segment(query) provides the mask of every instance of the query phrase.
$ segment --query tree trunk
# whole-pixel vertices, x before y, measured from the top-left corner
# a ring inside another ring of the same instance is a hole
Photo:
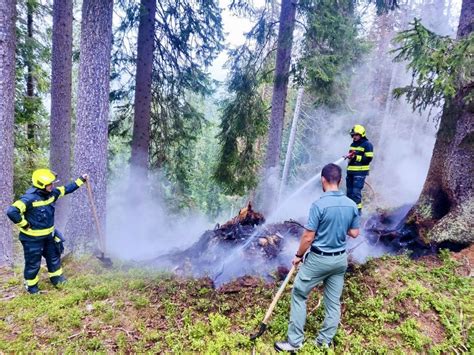
[[[2,210],[0,214],[0,266],[5,265],[11,265],[13,261],[12,257],[13,252],[12,225],[5,213],[5,208],[12,203],[13,197],[13,171],[14,135],[14,105],[15,83],[15,48],[16,40],[15,31],[16,1],[12,0],[0,0],[0,112],[0,167],[0,178],[1,182],[0,187],[0,206],[2,206]]]
[[[148,168],[150,137],[151,115],[151,92],[153,61],[154,41],[154,35],[156,4],[156,0],[141,0],[141,13],[138,33],[137,56],[137,61],[134,114],[134,121],[133,134],[131,148],[131,156],[132,176],[139,179],[142,182],[146,181],[146,177]]]
[[[26,98],[27,102],[33,102],[34,98],[34,89],[33,66],[33,52],[32,48],[30,47],[28,51],[28,55],[26,63],[27,70],[26,91]],[[31,46],[33,41],[33,7],[31,3],[27,0],[27,39]],[[30,143],[30,150],[34,145],[35,135],[34,122],[31,121],[27,123],[27,138]],[[29,112],[28,116],[31,120],[33,117],[33,112]],[[30,106],[27,106],[28,111],[31,111]]]
[[[390,44],[395,32],[395,14],[391,12],[380,15],[374,23],[371,34],[375,39],[375,49],[372,58],[372,65],[374,68],[374,72],[373,79],[370,86],[372,91],[372,95],[373,103],[378,105],[381,109],[387,102],[390,98],[391,92],[386,95],[391,78],[390,75],[390,67],[394,65],[388,59],[387,53],[390,49]]]
[[[80,47],[79,82],[78,86],[77,105],[76,139],[74,149],[73,178],[85,173],[89,174],[102,231],[105,236],[106,207],[107,155],[109,101],[109,80],[112,37],[112,22],[113,0],[84,0],[82,7],[81,42]],[[92,243],[97,243],[97,238],[91,240],[91,236],[97,236],[87,195],[86,189],[82,188],[72,195],[70,214],[67,224],[67,238],[72,244],[73,251],[89,249]]]
[[[71,106],[72,66],[72,38],[73,4],[73,0],[55,0],[53,6],[52,62],[51,97],[50,147],[50,165],[52,170],[56,172],[61,183],[64,184],[68,182],[70,178],[71,142],[71,116],[72,110]],[[55,218],[55,224],[60,230],[64,226],[67,213],[69,198],[58,200]]]
[[[407,224],[413,224],[422,238],[427,242],[433,241],[437,242],[448,241],[466,244],[474,242],[474,205],[473,186],[474,166],[472,162],[474,155],[474,101],[467,105],[465,99],[473,93],[474,83],[460,89],[454,99],[445,104],[427,178],[419,199],[409,214]],[[473,26],[474,2],[470,0],[463,0],[458,30],[458,38],[466,36],[472,32]]]
[[[298,91],[295,107],[291,128],[287,149],[284,165],[280,187],[278,199],[280,202],[285,188],[287,184],[291,162],[291,158],[293,153],[294,141],[295,143],[297,129],[298,121],[300,114],[304,93],[304,88],[300,88]]]
[[[457,37],[460,38],[468,36],[473,31],[474,23],[473,17],[474,15],[474,1],[470,0],[463,0],[458,28]]]
[[[293,32],[295,23],[296,5],[296,0],[283,0],[281,5],[279,30],[277,44],[276,65],[275,72],[271,114],[265,165],[265,176],[263,184],[263,209],[268,211],[269,207],[276,201],[279,184],[279,173],[280,153],[287,95],[293,38]]]

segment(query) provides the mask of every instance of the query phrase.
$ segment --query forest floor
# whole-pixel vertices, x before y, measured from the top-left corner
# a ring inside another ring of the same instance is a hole
[[[210,279],[185,279],[151,270],[133,268],[125,264],[116,265],[111,269],[104,269],[95,258],[65,260],[63,267],[70,281],[58,290],[49,284],[45,270],[41,271],[40,286],[43,292],[39,295],[29,295],[23,290],[21,267],[10,269],[0,269],[0,352],[30,352],[37,351],[51,353],[114,352],[129,353],[157,352],[242,353],[273,353],[273,343],[286,337],[290,295],[289,289],[277,305],[266,333],[254,343],[249,340],[249,335],[255,333],[278,286],[253,277],[244,277],[215,289]],[[472,275],[473,251],[473,247],[455,255],[444,250],[439,256],[426,257],[414,261],[406,256],[386,256],[355,267],[347,274],[344,291],[341,324],[329,353],[444,352],[457,354],[474,350],[474,291]],[[319,353],[312,343],[323,318],[320,291],[315,289],[309,297],[306,332],[307,340],[300,353]]]

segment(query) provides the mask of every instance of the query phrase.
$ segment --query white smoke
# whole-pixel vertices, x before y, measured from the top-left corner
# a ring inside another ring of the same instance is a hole
[[[211,227],[206,217],[197,213],[184,216],[179,216],[168,212],[164,202],[158,194],[151,194],[148,181],[137,181],[135,177],[132,185],[127,178],[117,179],[111,182],[108,189],[107,252],[116,257],[126,260],[141,260],[152,259],[176,249],[186,248],[196,241],[203,232]],[[160,184],[156,180],[154,184]]]
[[[355,69],[350,89],[350,98],[347,103],[351,111],[333,112],[323,109],[312,109],[312,103],[307,101],[303,103],[298,124],[297,143],[292,161],[304,160],[293,167],[293,174],[279,206],[270,217],[271,222],[290,218],[304,220],[307,216],[311,203],[319,198],[322,192],[319,178],[314,179],[325,164],[334,161],[347,152],[352,141],[348,131],[355,124],[361,124],[366,127],[368,137],[374,145],[374,156],[369,177],[363,193],[365,197],[364,213],[362,220],[364,225],[370,215],[381,209],[389,210],[412,204],[416,201],[426,178],[436,137],[437,125],[433,119],[438,112],[418,114],[403,98],[396,100],[390,94],[383,106],[376,100],[378,95],[388,95],[394,88],[409,85],[412,79],[411,73],[406,70],[406,63],[392,63],[393,54],[388,51],[394,48],[392,44],[387,43],[387,52],[381,58],[376,52],[368,56],[366,61]],[[424,5],[413,1],[408,5],[402,3],[401,9],[388,15],[398,26],[397,30],[406,29],[414,17],[421,17],[424,25],[438,34],[454,36],[460,11],[460,1]],[[370,256],[375,257],[382,255],[388,250],[382,245],[367,241],[354,248],[353,255],[354,259],[361,262]],[[389,87],[380,87],[386,92],[378,92],[374,85],[381,75],[380,68],[389,79]],[[379,20],[373,11],[366,13],[364,23],[369,24]],[[361,235],[356,241],[348,241],[348,249],[366,238],[366,231],[362,228]],[[299,193],[294,193],[311,180],[312,184]],[[393,37],[394,32],[386,40],[388,41]],[[345,189],[344,178],[341,188]]]
[[[366,126],[369,138],[374,145],[375,156],[368,181],[375,191],[375,195],[366,187],[363,192],[369,199],[364,209],[364,219],[378,208],[393,208],[416,201],[426,176],[435,139],[436,125],[423,116],[413,113],[410,107],[403,99],[396,101],[390,98],[384,108],[376,107],[371,95],[373,91],[371,86],[376,75],[372,67],[374,62],[367,62],[356,69],[351,87],[350,111],[333,113],[323,109],[313,109],[309,101],[303,106],[298,128],[298,142],[293,160],[299,159],[297,168],[293,167],[288,186],[283,193],[280,206],[275,205],[274,212],[266,217],[269,223],[292,218],[305,223],[311,203],[318,199],[322,191],[318,174],[325,164],[340,160],[341,156],[347,153],[351,141],[349,130],[355,124],[362,124]],[[150,260],[177,249],[185,249],[193,245],[205,231],[214,227],[204,216],[197,214],[180,217],[169,212],[158,194],[147,193],[145,182],[134,181],[132,190],[127,180],[121,178],[111,182],[108,195],[107,250],[111,255],[127,260]],[[250,273],[266,274],[275,265],[263,258],[249,260],[242,247],[231,250],[215,249],[213,257],[219,261],[209,270],[193,270],[197,273],[221,273],[221,280]],[[360,238],[348,241],[348,249],[354,248],[352,257],[362,263],[368,256],[379,256],[387,251],[381,244],[374,245],[365,240],[365,231]],[[390,73],[392,88],[409,84],[411,77],[405,70],[402,64],[392,64],[387,52],[387,69]],[[288,265],[299,243],[294,240],[286,240],[279,260],[287,260]],[[459,8],[452,6],[449,25],[452,34],[455,28],[451,20],[459,15]],[[308,187],[295,194],[309,180]],[[274,187],[278,191],[278,182],[273,182]],[[442,29],[446,35],[446,25]]]

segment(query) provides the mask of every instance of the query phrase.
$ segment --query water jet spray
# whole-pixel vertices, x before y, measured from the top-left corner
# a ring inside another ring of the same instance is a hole
[[[272,220],[272,216],[273,217],[278,214],[286,204],[287,203],[297,196],[309,186],[317,180],[321,178],[321,175],[322,171],[320,171],[320,172],[316,174],[308,180],[295,191],[283,200],[283,202],[278,201],[276,210],[272,212],[268,218],[268,220]],[[332,163],[339,166],[345,159],[344,156]]]

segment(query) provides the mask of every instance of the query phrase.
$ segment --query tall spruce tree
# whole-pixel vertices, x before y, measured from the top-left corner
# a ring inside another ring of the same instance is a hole
[[[262,147],[265,137],[268,131],[268,122],[269,104],[266,100],[268,88],[271,82],[275,58],[273,54],[276,46],[278,24],[274,3],[265,3],[265,7],[259,10],[252,7],[246,2],[236,2],[230,5],[230,9],[241,15],[255,19],[255,24],[247,34],[245,43],[235,49],[229,49],[228,60],[229,73],[226,85],[228,94],[220,103],[220,121],[218,138],[221,146],[219,153],[218,162],[214,170],[213,179],[223,188],[224,192],[230,195],[243,195],[257,186],[259,179],[259,174],[264,154]]]
[[[137,55],[134,108],[133,133],[131,147],[131,158],[132,174],[140,179],[136,180],[144,183],[148,169],[150,141],[151,119],[151,106],[152,92],[151,90],[152,80],[155,27],[156,0],[141,0],[140,16],[139,23],[137,43]]]
[[[66,183],[70,178],[71,154],[71,150],[72,82],[72,49],[73,35],[72,31],[73,15],[73,0],[55,0],[53,6],[52,58],[51,95],[50,147],[50,163],[51,169],[57,173],[59,179],[62,183]],[[60,199],[57,203],[57,208],[55,217],[57,226],[61,228],[65,223],[69,203],[69,199]]]
[[[82,10],[79,77],[77,103],[76,139],[74,147],[73,178],[87,172],[90,178],[100,223],[100,227],[105,236],[106,210],[107,154],[109,101],[109,82],[112,36],[112,22],[113,0],[83,0]],[[73,250],[84,249],[90,245],[92,236],[97,236],[86,191],[83,189],[73,194],[67,226],[68,236]]]
[[[256,142],[267,133],[268,125],[267,116],[268,108],[261,96],[261,83],[265,62],[255,63],[254,48],[245,45],[230,53],[233,57],[228,84],[229,96],[221,104],[221,117],[220,130],[218,136],[221,145],[219,154],[218,163],[213,174],[214,178],[228,195],[243,195],[258,184],[259,157],[260,158]]]
[[[214,175],[215,179],[228,193],[243,194],[256,187],[259,180],[260,157],[257,152],[257,143],[268,131],[268,141],[267,160],[271,155],[272,167],[274,174],[272,179],[267,177],[261,180],[262,189],[270,191],[266,198],[267,204],[275,199],[275,192],[279,185],[280,173],[281,130],[286,104],[287,80],[274,97],[278,106],[272,105],[273,112],[278,112],[279,121],[275,121],[269,133],[265,119],[261,119],[264,102],[256,97],[263,84],[268,81],[269,73],[275,70],[273,81],[274,85],[282,85],[275,79],[286,77],[291,74],[299,86],[307,88],[316,105],[342,106],[344,102],[349,80],[348,70],[356,61],[364,51],[366,47],[363,41],[358,38],[357,28],[358,24],[357,17],[354,13],[354,1],[348,0],[335,2],[330,0],[300,0],[296,9],[303,25],[301,29],[303,35],[294,46],[298,51],[292,71],[289,71],[289,57],[287,62],[288,67],[282,75],[277,76],[274,57],[267,55],[274,51],[277,46],[274,35],[275,24],[282,25],[277,21],[264,21],[265,16],[257,17],[256,26],[248,33],[248,38],[256,42],[252,47],[247,43],[229,54],[233,58],[228,85],[228,90],[231,94],[223,103],[221,131],[219,135],[222,146],[218,167]],[[247,60],[245,56],[235,54],[244,53],[247,47],[251,50],[251,59]],[[386,9],[396,5],[395,2],[386,3],[380,2],[379,6]],[[248,105],[244,102],[254,102],[258,110]],[[284,17],[292,14],[285,10]],[[242,127],[255,127],[255,129],[242,129]]]
[[[222,48],[222,36],[221,10],[215,0],[206,2],[183,1],[178,3],[171,1],[157,2],[153,36],[154,47],[151,88],[151,116],[149,145],[144,138],[140,144],[140,150],[150,155],[141,154],[140,165],[162,170],[173,183],[174,193],[184,193],[189,175],[187,159],[191,141],[195,140],[204,122],[204,116],[192,100],[196,97],[207,96],[212,92],[213,83],[206,71]],[[127,76],[126,72],[137,63],[135,53],[130,53],[125,50],[132,39],[134,42],[136,37],[128,35],[134,32],[140,19],[141,14],[145,14],[135,2],[124,0],[120,3],[125,14],[115,35],[114,68],[114,77],[120,80]],[[112,92],[112,97],[119,107],[117,118],[111,125],[111,134],[129,135],[131,113],[134,109],[132,95],[144,95],[139,82],[134,88],[133,81],[121,85],[120,89]],[[145,129],[143,134],[138,130],[133,140],[133,147],[138,148],[139,136],[145,137],[147,123],[144,119],[140,125]],[[139,149],[132,148],[132,164],[135,164]],[[137,106],[136,110],[143,109]]]
[[[474,64],[472,58],[474,50],[473,20],[474,16],[474,2],[470,0],[463,0],[457,35],[457,40],[438,36],[422,26],[420,22],[415,21],[413,28],[400,34],[397,40],[402,43],[397,59],[410,61],[408,66],[414,71],[414,81],[412,85],[397,89],[396,95],[406,94],[414,109],[422,110],[432,105],[444,105],[429,170],[422,192],[417,202],[408,215],[407,224],[415,229],[426,242],[437,241],[449,241],[466,244],[474,242],[473,228],[474,214],[473,175],[474,171],[472,161],[474,154]]]
[[[16,86],[15,115],[15,155],[14,159],[15,193],[22,193],[31,183],[31,171],[38,167],[48,166],[43,153],[47,148],[49,141],[49,137],[47,127],[49,123],[49,115],[43,104],[43,100],[49,91],[49,74],[47,70],[50,60],[50,47],[49,43],[50,25],[50,10],[49,3],[36,0],[20,0],[17,4],[17,12],[16,31],[17,37],[16,54]]]
[[[12,203],[13,195],[13,168],[14,134],[13,130],[14,126],[14,120],[15,70],[15,47],[16,39],[15,30],[16,8],[16,1],[12,0],[0,0],[0,111],[0,165],[2,168],[0,171],[0,179],[2,182],[0,186],[0,206],[2,206],[2,212],[0,215],[0,265],[12,264],[13,246],[11,223],[3,211],[5,207]]]
[[[33,69],[33,61],[32,44],[34,40],[33,33],[33,25],[34,17],[35,2],[31,1],[27,1],[26,4],[27,10],[26,14],[27,18],[27,41],[29,44],[29,54],[26,60],[26,68],[27,72],[26,77],[26,96],[25,100],[27,100],[31,102],[35,100],[35,87]],[[30,142],[30,147],[33,147],[35,144],[35,127],[33,122],[27,122],[27,137]],[[30,108],[28,105],[27,107],[29,110]],[[29,116],[32,116],[30,112]]]
[[[279,189],[280,177],[280,154],[284,121],[290,71],[291,56],[293,43],[293,34],[296,16],[296,0],[282,0],[280,14],[279,28],[277,46],[275,72],[270,120],[270,125],[268,133],[268,139],[265,162],[265,168],[263,184],[263,200],[262,202],[264,211],[269,211],[270,206],[274,205],[276,200]]]

